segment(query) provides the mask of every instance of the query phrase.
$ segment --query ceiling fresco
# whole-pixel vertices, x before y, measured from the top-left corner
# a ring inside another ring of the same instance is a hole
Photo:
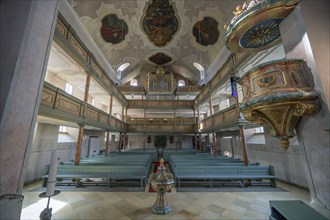
[[[146,5],[147,7],[141,22],[143,29],[151,41],[158,47],[163,47],[172,39],[173,35],[177,32],[179,24],[178,18],[176,16],[175,11],[173,5],[169,3],[169,0],[153,0],[150,4],[147,1]]]
[[[104,40],[104,41],[109,42],[115,44],[117,44],[124,40],[125,36],[126,35],[128,31],[128,27],[125,21],[121,19],[118,19],[117,15],[113,14],[109,14],[102,19],[101,35]]]
[[[149,58],[150,61],[158,65],[163,65],[171,61],[173,59],[165,54],[161,53],[158,53]]]
[[[197,42],[202,45],[204,46],[211,45],[215,44],[218,39],[219,36],[218,23],[216,20],[210,17],[204,17],[203,20],[196,22],[193,28],[193,34],[195,37]]]
[[[194,61],[198,63],[205,69],[205,76],[213,74],[214,68],[210,68],[224,48],[224,25],[230,23],[236,6],[245,2],[240,0],[127,0],[123,1],[113,0],[73,0],[72,7],[79,17],[82,24],[111,66],[115,70],[122,64],[127,62],[131,64],[130,68],[122,72],[121,81],[122,85],[128,84],[132,79],[145,79],[147,73],[154,70],[157,65],[164,65],[168,71],[173,72],[175,79],[183,78],[189,81],[193,85],[201,85],[200,71],[193,66]]]

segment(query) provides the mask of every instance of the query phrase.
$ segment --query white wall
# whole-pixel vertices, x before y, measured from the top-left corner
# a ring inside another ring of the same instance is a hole
[[[281,146],[279,140],[275,138],[270,135],[270,129],[264,127],[265,131],[265,138],[266,144],[251,144],[247,143],[248,155],[249,162],[258,162],[262,165],[274,165],[275,173],[278,179],[303,187],[308,188],[308,185],[305,171],[303,166],[301,150],[300,146],[295,143],[297,143],[295,138],[291,139],[289,148],[286,150]],[[239,138],[239,131],[237,134],[233,135],[234,141],[234,158],[242,158],[242,149],[241,144]],[[226,149],[230,149],[228,146]]]
[[[143,149],[143,140],[149,136],[151,137],[151,142],[148,144],[146,139],[145,143],[145,149],[155,149],[154,145],[155,135],[147,135],[145,138],[144,135],[129,135],[128,138],[128,149]],[[178,149],[192,149],[192,136],[179,136],[177,138],[178,142],[178,146],[177,144]],[[166,149],[175,149],[175,143],[176,142],[170,143],[169,137],[172,135],[166,135],[167,137],[167,144]],[[173,136],[173,141],[174,139],[174,134]]]
[[[25,180],[26,183],[34,181],[39,179],[44,174],[45,166],[50,164],[52,150],[57,150],[59,157],[59,161],[69,161],[75,157],[75,148],[76,142],[66,142],[58,143],[59,126],[47,124],[37,123],[36,127],[36,131],[28,162],[27,173]]]

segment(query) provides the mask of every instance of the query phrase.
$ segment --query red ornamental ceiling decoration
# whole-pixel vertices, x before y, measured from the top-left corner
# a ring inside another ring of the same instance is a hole
[[[106,16],[102,19],[101,35],[104,40],[105,41],[113,44],[117,44],[123,41],[125,37],[125,36],[128,32],[128,27],[125,21],[121,19],[118,18],[116,14],[110,14]]]
[[[172,38],[173,35],[177,32],[179,24],[178,17],[176,16],[173,4],[170,4],[170,0],[152,0],[151,3],[146,3],[146,10],[141,22],[142,28],[149,38],[156,46],[161,47],[165,46]]]
[[[172,60],[171,57],[170,57],[165,54],[161,53],[158,53],[154,55],[149,58],[150,61],[158,65],[164,65],[166,63],[170,62]]]

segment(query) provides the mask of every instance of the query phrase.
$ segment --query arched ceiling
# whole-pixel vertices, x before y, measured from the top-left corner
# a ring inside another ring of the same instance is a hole
[[[122,72],[121,81],[123,85],[135,78],[141,81],[149,71],[154,71],[157,65],[163,65],[168,71],[173,72],[176,78],[182,78],[188,81],[190,85],[197,85],[200,81],[200,72],[193,66],[193,62],[199,62],[204,68],[204,72],[208,75],[208,70],[224,47],[224,25],[229,23],[232,18],[236,6],[244,2],[240,0],[127,0],[123,1],[115,0],[73,0],[69,1],[86,29],[109,63],[115,70],[126,61],[132,64]]]

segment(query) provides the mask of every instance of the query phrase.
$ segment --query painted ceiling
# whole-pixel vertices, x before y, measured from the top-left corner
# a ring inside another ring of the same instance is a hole
[[[115,0],[72,0],[71,4],[84,26],[111,66],[116,70],[121,64],[128,62],[132,64],[121,73],[121,81],[123,85],[135,78],[142,84],[148,72],[154,71],[158,65],[162,65],[178,79],[185,79],[191,85],[198,85],[200,81],[200,73],[192,63],[197,62],[203,66],[206,75],[210,67],[224,47],[224,25],[229,23],[232,18],[236,6],[244,2],[239,0],[127,0],[123,1]]]

